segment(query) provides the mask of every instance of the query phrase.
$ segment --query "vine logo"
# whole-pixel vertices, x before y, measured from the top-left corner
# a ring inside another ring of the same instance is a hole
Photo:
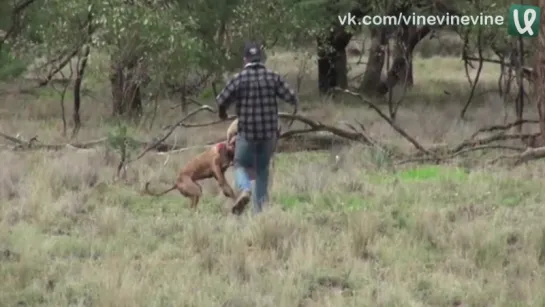
[[[532,37],[536,37],[538,34],[540,22],[540,7],[536,6],[526,5],[516,5],[514,4],[510,6],[508,20],[508,34],[512,36]]]

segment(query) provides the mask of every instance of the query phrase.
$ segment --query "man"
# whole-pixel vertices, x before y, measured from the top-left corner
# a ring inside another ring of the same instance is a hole
[[[244,69],[231,80],[216,98],[221,119],[227,119],[227,110],[232,102],[236,102],[236,111],[238,119],[238,133],[236,137],[236,145],[234,161],[235,187],[239,191],[239,195],[232,210],[233,214],[240,215],[253,196],[254,210],[254,214],[262,211],[263,204],[268,198],[269,163],[278,137],[278,108],[277,97],[293,105],[296,110],[298,103],[298,98],[294,92],[288,85],[282,76],[265,67],[263,63],[263,54],[260,46],[254,43],[246,43],[244,50]],[[254,167],[255,173],[255,190],[253,195],[251,191],[251,182],[247,169]]]

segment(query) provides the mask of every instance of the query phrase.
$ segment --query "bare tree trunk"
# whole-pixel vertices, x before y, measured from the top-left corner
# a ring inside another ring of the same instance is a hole
[[[333,48],[328,46],[322,40],[318,39],[317,42],[317,52],[318,58],[317,62],[318,66],[318,87],[321,94],[327,94],[331,88],[335,87],[335,79],[333,76],[334,72],[334,67],[331,66],[332,51],[328,50]]]
[[[121,63],[113,59],[111,59],[110,73],[109,77],[111,86],[112,96],[113,101],[112,102],[112,115],[117,116],[125,113],[123,101],[123,86],[124,82],[123,77],[123,69]]]
[[[524,61],[524,47],[523,38],[519,37],[517,41],[517,53],[518,57],[515,62],[517,67],[516,76],[516,80],[519,86],[518,90],[518,94],[515,103],[515,110],[517,121],[521,121],[523,116],[524,108],[524,99],[525,91],[523,73],[523,68],[525,64]],[[517,132],[520,134],[522,130],[522,125],[517,125]]]
[[[384,94],[387,92],[383,89],[379,89],[381,82],[382,72],[385,60],[385,46],[387,42],[386,28],[371,28],[371,45],[369,49],[369,54],[366,69],[364,73],[362,81],[360,85],[360,90],[368,94],[372,95],[377,93]]]
[[[73,91],[74,100],[74,104],[73,117],[74,125],[72,133],[72,138],[74,138],[80,130],[81,126],[80,108],[81,106],[81,87],[85,71],[87,65],[90,48],[87,44],[84,48],[83,57],[82,55],[81,62],[79,60],[76,75]]]
[[[348,88],[348,70],[347,55],[346,50],[344,47],[343,50],[337,51],[336,59],[335,63],[336,71],[337,86],[341,88],[346,89]]]
[[[326,39],[317,39],[318,51],[318,86],[321,93],[325,94],[335,87],[348,88],[348,80],[347,71],[348,73],[347,62],[346,47],[353,35],[349,33],[343,28],[338,26]]]
[[[359,26],[353,26],[349,28],[341,25],[336,20],[333,24],[329,23],[324,25],[327,35],[317,37],[318,71],[318,85],[320,93],[325,94],[329,93],[331,89],[338,87],[347,89],[348,85],[348,73],[346,48],[353,36],[354,31],[361,27]],[[371,11],[371,6],[362,4],[357,4],[350,12],[356,19],[360,19]],[[330,16],[335,16],[339,14],[344,14],[335,3],[327,0],[324,4]]]
[[[540,129],[542,141],[542,144],[545,144],[545,87],[541,85],[545,84],[545,0],[539,0],[539,5],[541,9],[540,16],[540,23],[539,36],[537,42],[535,66],[536,78],[534,84],[534,92],[536,96],[536,100],[537,104],[540,123]]]
[[[112,59],[110,69],[110,79],[113,103],[113,116],[128,115],[133,116],[142,114],[142,101],[141,97],[139,77],[136,69],[138,58],[134,56],[128,61],[123,61]]]
[[[387,74],[386,87],[389,90],[401,82],[403,82],[405,86],[412,86],[414,82],[413,79],[412,67],[413,55],[414,50],[417,45],[431,30],[429,27],[423,27],[419,29],[415,27],[406,27],[404,28],[400,28],[400,32],[397,38],[396,47],[394,50],[395,55],[392,66]]]
[[[417,28],[413,27],[404,26],[399,28],[396,39],[396,42],[394,46],[394,66],[397,62],[395,61],[404,60],[405,65],[398,70],[398,74],[401,80],[405,80],[405,86],[412,86],[414,82],[413,80],[412,65],[412,58],[413,60],[412,50],[409,49],[410,41],[411,36],[415,34],[416,29]]]
[[[385,46],[388,42],[388,34],[386,28],[371,30],[372,39],[367,66],[360,86],[360,90],[370,95],[384,95],[401,81],[410,87],[413,83],[413,75],[412,62],[414,50],[417,44],[432,30],[426,26],[419,29],[415,27],[408,27],[399,29],[392,65],[389,70],[385,81],[381,81],[383,67],[385,60]]]

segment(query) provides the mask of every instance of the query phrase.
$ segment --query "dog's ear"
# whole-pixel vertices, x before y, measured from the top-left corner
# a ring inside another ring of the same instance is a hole
[[[228,150],[227,151],[227,147],[226,142],[221,142],[216,145],[216,149],[220,155],[226,155]]]
[[[232,160],[234,159],[235,151],[235,142],[233,141],[231,142],[223,142],[219,144],[218,145],[218,152],[220,156],[225,158],[225,156],[228,160]]]
[[[234,158],[235,147],[234,142],[230,143],[224,142],[220,142],[222,143],[218,143],[217,147],[217,151],[220,156],[228,159],[231,160]]]

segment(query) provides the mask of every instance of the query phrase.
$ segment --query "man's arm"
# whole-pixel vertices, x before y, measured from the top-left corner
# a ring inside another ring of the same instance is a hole
[[[282,76],[278,75],[276,93],[278,97],[279,97],[286,102],[292,105],[296,108],[298,107],[298,98],[294,91],[291,88]]]
[[[226,111],[234,100],[236,99],[236,94],[238,87],[239,82],[238,75],[235,76],[235,77],[231,79],[225,87],[218,95],[216,98],[217,105],[221,115],[221,112],[226,112]]]

